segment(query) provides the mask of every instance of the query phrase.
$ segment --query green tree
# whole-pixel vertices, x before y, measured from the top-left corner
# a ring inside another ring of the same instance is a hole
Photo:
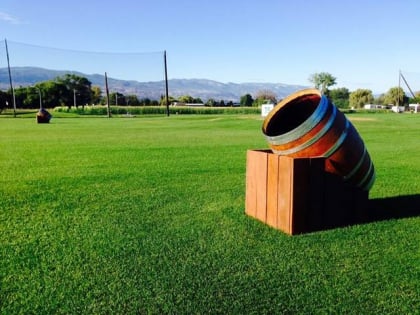
[[[29,86],[23,89],[19,89],[21,90],[17,92],[20,93],[20,91],[25,94],[25,97],[23,101],[22,107],[27,108],[31,108],[46,107],[45,104],[45,98],[41,95],[43,94],[45,95],[39,85],[38,86],[38,87]]]
[[[216,102],[217,103],[215,99],[211,98],[209,98],[205,104],[205,106],[213,107],[216,106]]]
[[[43,108],[52,108],[59,105],[64,106],[66,105],[70,108],[76,101],[76,105],[83,105],[90,103],[92,96],[91,82],[88,79],[71,74],[67,74],[64,76],[55,78],[54,80],[45,81],[38,83],[33,86],[15,88],[15,94],[16,104],[18,108],[39,108],[41,100]]]
[[[101,88],[98,86],[92,86],[91,89],[91,103],[94,104],[99,104],[101,103],[102,93]]]
[[[384,100],[385,104],[389,105],[391,105],[389,104],[402,106],[408,102],[408,99],[405,94],[404,90],[400,87],[393,87],[388,90],[388,91],[384,96]]]
[[[166,106],[166,97],[165,95],[161,95],[159,103],[159,105],[164,106]],[[174,97],[169,95],[168,98],[168,103],[170,104],[172,104],[179,101]],[[153,102],[153,100],[151,105],[157,104],[157,102]]]
[[[124,95],[124,94],[117,92],[113,92],[109,94],[110,101],[109,99],[110,105],[120,105],[118,106],[126,105],[126,99]]]
[[[348,108],[349,106],[349,97],[350,93],[348,89],[346,88],[339,88],[335,89],[331,89],[329,92],[329,97],[334,104],[339,108]]]
[[[370,104],[374,101],[373,95],[371,90],[365,89],[358,89],[350,93],[349,99],[349,103],[350,107],[355,108],[361,108],[366,104]]]
[[[144,98],[139,101],[139,105],[144,106],[151,106],[152,104],[152,100],[149,98]]]
[[[374,104],[382,105],[386,105],[385,100],[385,94],[380,94],[379,96],[375,97],[373,103],[374,101]]]
[[[17,109],[18,108],[29,108],[27,107],[26,106],[27,102],[25,102],[27,96],[27,92],[25,87],[14,88],[14,97]],[[9,104],[10,106],[10,103]]]
[[[43,102],[43,107],[50,108],[57,106],[63,106],[67,105],[70,109],[74,102],[74,98],[75,90],[69,90],[67,86],[64,82],[56,81],[46,81],[35,85],[35,87],[41,91]]]
[[[55,78],[55,82],[64,86],[65,86],[65,93],[60,96],[60,102],[62,102],[71,108],[71,105],[75,103],[76,107],[79,105],[82,105],[91,103],[92,95],[91,82],[87,78],[78,76],[74,74],[66,74],[63,76]]]
[[[241,95],[240,102],[240,106],[242,106],[251,107],[254,101],[254,100],[250,94],[246,94],[242,96]]]
[[[267,90],[261,90],[256,93],[256,96],[253,102],[252,106],[256,107],[260,107],[263,104],[271,103],[276,104],[277,102],[275,94],[271,91]]]
[[[413,93],[415,94],[413,98],[409,98],[408,101],[409,104],[419,104],[420,102],[420,91],[415,92]]]
[[[331,86],[335,85],[336,83],[336,78],[329,73],[325,72],[319,72],[321,73],[316,73],[312,74],[309,78],[309,81],[314,84],[314,87],[321,91],[322,94],[324,94],[328,95],[329,90],[327,89]]]
[[[137,95],[132,94],[130,95],[125,96],[126,105],[136,106],[140,105],[140,101],[137,96]]]
[[[51,108],[59,104],[59,98],[62,93],[60,93],[59,86],[56,82],[52,81],[43,81],[45,82],[38,83],[34,86],[20,87],[15,90],[15,96],[16,104],[18,108],[37,108],[42,107],[47,108]]]
[[[194,100],[192,96],[188,95],[183,95],[178,98],[179,103],[180,102],[186,104],[190,104],[194,102]]]
[[[275,93],[269,90],[259,90],[256,94],[256,100],[264,101],[261,103],[265,103],[269,102],[275,104],[277,103],[277,99]]]

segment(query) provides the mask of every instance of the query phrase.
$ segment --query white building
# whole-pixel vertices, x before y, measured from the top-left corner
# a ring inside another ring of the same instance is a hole
[[[262,104],[261,107],[261,115],[262,117],[266,117],[269,113],[274,107],[274,104]]]
[[[409,104],[409,110],[415,113],[416,113],[420,112],[420,105],[418,104]]]
[[[392,106],[391,110],[396,113],[400,113],[404,112],[405,108],[404,106]]]
[[[371,104],[365,104],[364,107],[364,109],[382,109],[384,108],[383,105]]]

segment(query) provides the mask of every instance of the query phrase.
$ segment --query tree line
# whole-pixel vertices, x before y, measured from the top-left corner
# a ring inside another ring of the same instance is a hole
[[[388,105],[396,105],[405,106],[411,103],[420,103],[420,91],[416,92],[413,97],[408,97],[402,87],[391,87],[387,92],[376,97],[374,96],[372,91],[368,89],[358,89],[351,92],[346,88],[328,89],[336,84],[336,78],[328,72],[321,72],[312,74],[309,78],[310,82],[325,95],[330,98],[337,107],[342,108],[363,108],[363,106],[367,104]]]
[[[0,110],[6,107],[12,107],[14,101],[17,108],[27,109],[40,108],[53,108],[59,106],[71,108],[72,106],[77,107],[83,107],[89,104],[106,105],[108,102],[107,97],[103,92],[99,86],[92,86],[92,84],[87,78],[71,74],[57,77],[52,80],[40,82],[32,86],[20,87],[14,89],[12,94],[10,89],[6,92],[0,91]],[[159,105],[159,101],[146,98],[140,99],[135,95],[127,95],[117,92],[109,93],[109,105],[121,105],[146,106]]]
[[[166,98],[163,94],[158,101],[148,98],[139,99],[136,95],[126,95],[122,93],[116,92],[109,93],[109,101],[99,86],[93,86],[91,82],[86,78],[73,74],[67,74],[63,76],[59,76],[52,80],[40,82],[32,86],[19,87],[14,89],[13,94],[10,89],[6,92],[0,91],[0,111],[5,108],[12,108],[14,101],[17,108],[24,109],[44,108],[65,107],[83,107],[88,104],[103,105],[110,104],[108,105],[133,106],[151,106],[166,105]],[[241,99],[240,103],[235,103],[231,100],[218,100],[211,98],[205,102],[200,98],[196,98],[189,95],[184,95],[177,97],[169,96],[169,104],[187,104],[196,103],[211,107],[255,106],[268,102],[277,103],[276,96],[271,91],[263,90],[258,92],[255,99],[249,94],[244,95]]]
[[[14,88],[14,97],[17,108],[27,109],[40,108],[53,108],[57,106],[68,107],[83,107],[88,104],[106,105],[109,101],[109,105],[153,106],[166,105],[166,98],[162,95],[159,101],[146,98],[140,99],[135,95],[127,95],[117,92],[110,93],[108,100],[99,86],[93,86],[87,78],[71,74],[67,74],[48,81],[41,82],[31,86]],[[362,108],[365,104],[392,105],[406,105],[410,103],[420,103],[420,92],[417,92],[413,98],[407,97],[402,87],[391,87],[387,93],[375,97],[370,89],[358,89],[351,92],[346,88],[329,89],[336,84],[336,78],[329,73],[323,72],[313,74],[309,77],[309,81],[326,96],[330,98],[335,105],[340,108]],[[246,94],[240,97],[239,104],[232,101],[218,100],[211,98],[204,103],[201,99],[186,95],[175,97],[169,96],[169,104],[177,103],[186,104],[197,103],[212,107],[235,106],[258,107],[265,103],[275,104],[279,101],[271,90],[259,90],[254,97],[250,94]],[[0,91],[0,111],[5,108],[13,106],[12,94],[10,90],[6,92]]]

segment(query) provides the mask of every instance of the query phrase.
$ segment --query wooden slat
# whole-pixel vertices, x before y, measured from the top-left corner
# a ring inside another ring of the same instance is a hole
[[[267,214],[266,223],[271,226],[277,228],[278,206],[278,191],[279,169],[279,156],[274,154],[268,154],[268,167],[267,190]]]
[[[290,214],[291,206],[291,195],[292,173],[292,168],[293,162],[291,158],[284,156],[279,156],[279,168],[278,191],[278,217],[277,224],[278,228],[286,233],[291,234],[292,231],[291,226],[291,212]]]
[[[256,163],[258,166],[256,172],[256,210],[255,217],[265,223],[266,222],[267,208],[267,187],[268,165],[268,153],[261,151],[256,155]]]
[[[256,189],[256,179],[258,166],[257,163],[256,156],[259,152],[252,150],[248,150],[247,153],[246,177],[246,192],[245,209],[245,213],[251,216],[255,217],[256,211],[256,196],[257,198]]]

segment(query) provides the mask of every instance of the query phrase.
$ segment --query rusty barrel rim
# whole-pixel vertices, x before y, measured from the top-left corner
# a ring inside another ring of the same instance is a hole
[[[328,105],[323,102],[322,106],[317,106],[313,113],[302,123],[287,132],[271,135],[270,132],[270,122],[273,121],[273,117],[279,114],[285,107],[290,105],[293,101],[299,101],[299,100],[309,96],[318,98],[318,102],[320,102],[322,98],[321,93],[316,89],[304,89],[288,96],[278,103],[269,113],[266,117],[263,123],[262,130],[266,136],[268,141],[275,142],[279,144],[289,142],[301,135],[305,133],[303,132],[312,126],[316,125],[315,122],[319,122],[325,112]]]

